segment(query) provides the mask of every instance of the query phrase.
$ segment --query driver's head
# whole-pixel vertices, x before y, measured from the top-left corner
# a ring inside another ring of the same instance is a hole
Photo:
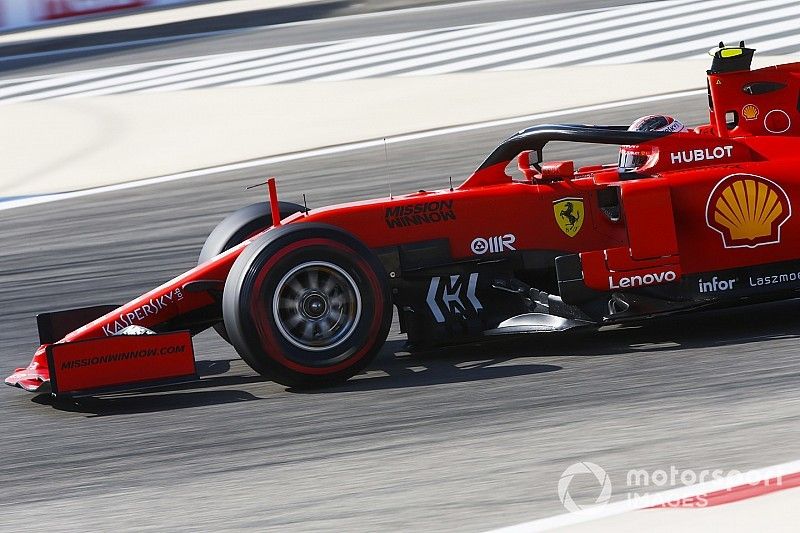
[[[682,132],[687,130],[684,124],[672,117],[664,115],[648,115],[635,120],[628,129],[628,131],[651,132],[659,131],[670,132]],[[644,166],[650,156],[650,152],[646,151],[635,145],[620,147],[618,164],[620,172],[630,172],[635,171]]]

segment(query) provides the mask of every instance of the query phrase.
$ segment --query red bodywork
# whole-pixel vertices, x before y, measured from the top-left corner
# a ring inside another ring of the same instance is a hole
[[[800,203],[800,178],[796,171],[800,150],[800,62],[762,69],[708,74],[711,108],[709,124],[687,132],[670,134],[636,145],[649,160],[636,176],[621,176],[615,166],[583,167],[574,172],[572,162],[545,163],[539,171],[529,165],[534,153],[524,151],[482,167],[457,188],[339,205],[296,214],[281,221],[280,225],[322,222],[347,230],[372,249],[447,238],[453,261],[466,260],[503,250],[502,238],[516,250],[552,250],[580,256],[583,283],[588,289],[604,293],[632,288],[677,284],[689,276],[800,259],[800,218],[793,211]],[[105,338],[112,344],[122,337],[114,335],[131,324],[154,328],[194,311],[216,304],[213,293],[202,287],[222,285],[232,265],[251,239],[107,314],[67,334],[59,343]],[[32,391],[45,390],[50,377],[44,344],[37,351],[30,365],[13,373],[5,382]],[[614,190],[621,214],[612,217],[602,209],[603,191]],[[524,179],[515,181],[505,171],[511,158],[517,155]],[[579,220],[567,227],[571,216]],[[727,124],[726,116],[737,124]]]

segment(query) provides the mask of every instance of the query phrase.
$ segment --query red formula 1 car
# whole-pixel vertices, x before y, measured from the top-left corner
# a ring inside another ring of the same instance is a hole
[[[800,63],[750,70],[753,50],[742,45],[717,49],[708,75],[710,123],[689,131],[665,117],[651,117],[634,127],[567,125],[534,126],[509,137],[460,187],[310,210],[277,201],[274,182],[270,181],[270,202],[246,207],[228,217],[208,236],[197,267],[119,308],[95,307],[38,315],[41,345],[28,368],[17,369],[5,382],[31,391],[73,396],[196,376],[190,335],[213,326],[254,370],[282,384],[309,388],[344,381],[368,365],[386,339],[394,305],[411,346],[445,345],[497,336],[590,327],[707,307],[795,297],[800,287],[800,218],[792,212],[800,200],[800,176],[796,171],[800,149]],[[572,161],[544,162],[542,151],[550,141],[620,145],[620,164],[574,168]],[[523,179],[513,179],[505,169],[516,159]]]

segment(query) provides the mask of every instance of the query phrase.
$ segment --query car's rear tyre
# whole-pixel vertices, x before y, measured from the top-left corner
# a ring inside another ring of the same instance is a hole
[[[261,202],[239,209],[232,213],[216,226],[207,238],[201,250],[197,264],[201,264],[221,253],[239,244],[248,238],[272,226],[272,210],[269,202]],[[282,219],[303,210],[302,206],[288,202],[279,202],[279,212]],[[229,337],[225,329],[224,323],[220,321],[213,326],[215,330],[225,341],[230,342]]]
[[[250,244],[234,262],[225,284],[222,307],[225,327],[232,343],[244,360],[259,373],[284,385],[307,388],[331,385],[344,381],[364,368],[377,354],[386,339],[392,318],[391,301],[386,273],[376,256],[355,237],[332,226],[302,223],[284,226],[270,231]]]

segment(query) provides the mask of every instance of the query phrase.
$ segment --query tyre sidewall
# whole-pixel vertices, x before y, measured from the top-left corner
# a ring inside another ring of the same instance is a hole
[[[256,370],[280,382],[291,385],[314,386],[343,380],[356,373],[370,362],[385,340],[391,320],[391,305],[385,271],[373,253],[354,237],[336,228],[322,225],[300,224],[272,230],[249,245],[237,259],[226,282],[223,299],[223,314],[227,331],[232,331],[231,340],[244,359]],[[318,261],[329,262],[344,270],[353,280],[361,299],[360,315],[352,332],[339,345],[323,350],[305,350],[291,343],[277,328],[272,305],[276,287],[285,274],[298,265]]]
[[[198,264],[205,262],[219,254],[239,244],[255,234],[272,226],[271,209],[269,202],[259,202],[242,208],[232,213],[217,225],[206,239],[199,255]],[[279,212],[282,219],[303,210],[302,206],[288,202],[279,202]]]
[[[271,207],[270,202],[259,202],[239,209],[229,215],[214,228],[205,241],[198,258],[198,264],[202,264],[223,252],[239,244],[248,238],[272,226]],[[302,206],[288,202],[279,202],[279,212],[282,219],[303,210]],[[218,322],[212,326],[222,339],[230,343],[230,338],[222,322]]]

